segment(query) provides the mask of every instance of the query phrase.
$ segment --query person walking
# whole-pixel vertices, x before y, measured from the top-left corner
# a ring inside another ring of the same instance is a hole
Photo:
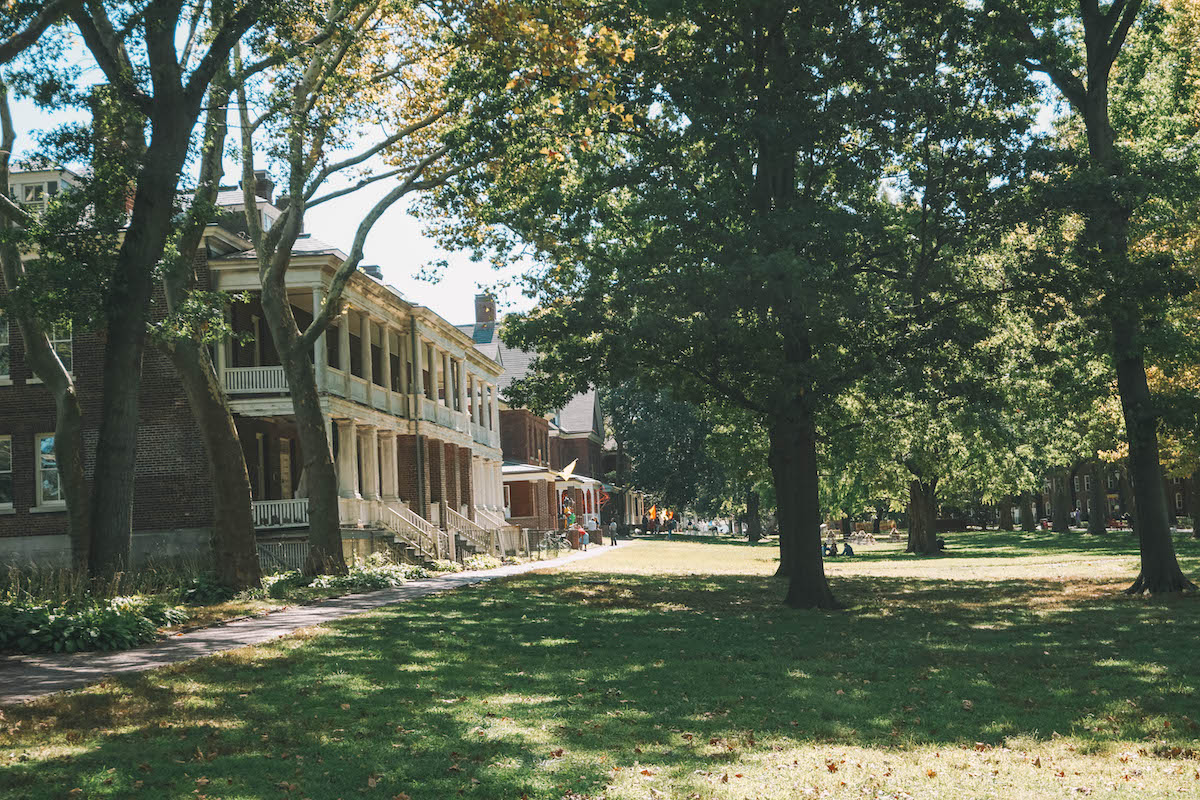
[[[617,535],[618,525],[615,519],[610,522],[609,527],[609,531],[612,542],[612,546],[616,547],[617,543]]]

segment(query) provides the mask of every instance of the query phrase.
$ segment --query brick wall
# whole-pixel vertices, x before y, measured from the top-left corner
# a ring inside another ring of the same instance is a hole
[[[168,359],[148,345],[143,358],[133,517],[134,531],[202,527],[212,524],[211,486],[206,454],[183,390]],[[33,374],[24,361],[24,346],[15,321],[9,320],[11,385],[0,385],[0,435],[12,436],[14,499],[14,514],[0,514],[0,536],[51,535],[65,533],[65,512],[33,513],[35,475],[34,442],[36,435],[55,431],[55,410],[52,396],[45,387],[31,380]],[[80,331],[73,338],[73,373],[82,406],[86,477],[92,478],[101,412],[104,344],[100,333]],[[200,252],[195,262],[200,286],[207,287],[209,280],[206,253]],[[156,317],[161,315],[164,305],[161,288],[155,294]],[[0,285],[0,306],[5,289]]]
[[[474,491],[472,465],[472,456],[470,448],[459,448],[458,452],[459,464],[460,488],[462,500],[468,507],[468,515],[471,520],[475,521]]]

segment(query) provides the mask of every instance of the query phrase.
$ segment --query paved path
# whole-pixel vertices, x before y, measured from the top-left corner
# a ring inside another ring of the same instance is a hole
[[[88,652],[65,655],[22,655],[0,658],[0,705],[16,703],[96,682],[110,675],[148,670],[274,639],[302,628],[332,621],[380,607],[495,579],[558,566],[610,552],[613,547],[602,547],[550,560],[507,566],[485,571],[470,571],[410,582],[396,588],[343,596],[311,605],[294,607],[262,617],[236,621],[170,637],[159,643],[142,648],[115,652]],[[619,546],[637,546],[628,542]]]

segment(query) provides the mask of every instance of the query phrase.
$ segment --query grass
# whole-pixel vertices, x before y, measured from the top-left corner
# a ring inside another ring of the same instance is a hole
[[[1130,538],[988,533],[950,535],[948,555],[927,560],[904,555],[891,545],[865,546],[856,559],[828,564],[835,590],[850,609],[832,614],[782,610],[774,548],[686,542],[626,544],[568,570],[531,574],[394,606],[270,643],[6,709],[0,723],[0,794],[7,798],[84,797],[335,798],[631,798],[1172,797],[1200,795],[1199,598],[1156,601],[1121,596],[1136,568]],[[1179,539],[1181,557],[1193,578],[1200,567],[1200,543]]]

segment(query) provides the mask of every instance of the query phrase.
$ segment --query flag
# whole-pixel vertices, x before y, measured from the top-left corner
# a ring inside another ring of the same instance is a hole
[[[599,506],[602,507],[610,500],[610,495],[605,492],[601,490],[599,498]]]
[[[673,510],[668,510],[664,513],[666,513],[666,518],[671,521],[674,517],[674,515]]]
[[[657,518],[657,506],[653,504],[649,510],[648,517],[653,520]]]

